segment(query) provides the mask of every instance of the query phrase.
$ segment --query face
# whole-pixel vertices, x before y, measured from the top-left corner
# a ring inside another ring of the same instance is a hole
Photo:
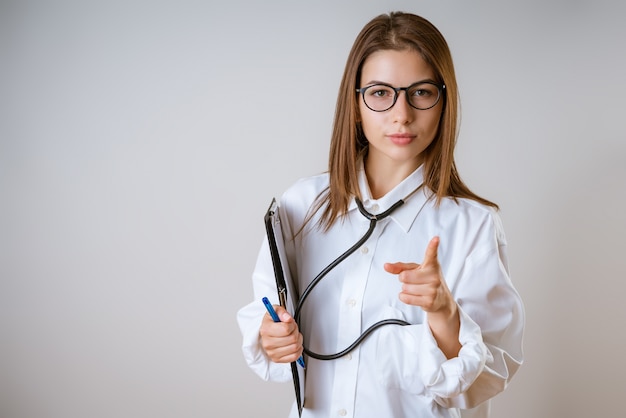
[[[359,93],[359,103],[360,119],[363,131],[369,142],[369,148],[366,166],[369,172],[378,171],[390,172],[390,170],[401,171],[408,175],[423,163],[423,152],[433,140],[437,132],[443,104],[442,98],[432,109],[419,110],[409,105],[405,91],[400,91],[396,103],[391,109],[381,112],[374,112],[365,105],[362,95]],[[373,84],[382,83],[397,87],[407,87],[417,82],[426,81],[435,82],[435,74],[431,68],[418,53],[412,50],[397,51],[391,50],[380,50],[370,55],[363,64],[359,87],[366,87]]]

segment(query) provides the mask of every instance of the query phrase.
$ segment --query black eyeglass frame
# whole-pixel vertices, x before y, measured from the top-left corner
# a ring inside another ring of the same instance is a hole
[[[364,104],[371,110],[375,112],[384,112],[392,108],[396,104],[400,91],[404,91],[407,96],[407,101],[410,106],[418,110],[427,110],[432,108],[438,104],[442,97],[446,87],[445,84],[440,84],[429,81],[420,81],[405,87],[394,87],[389,84],[383,83],[377,83],[364,87],[355,89],[356,93],[360,93],[363,99]],[[438,91],[438,96],[435,102],[430,106],[426,108],[421,108],[414,106],[408,98],[409,89],[413,88],[415,85],[428,84],[435,86]],[[365,92],[369,89],[377,86],[384,86],[392,89],[395,93],[393,101],[388,108],[381,110],[372,109],[367,103],[365,96]]]

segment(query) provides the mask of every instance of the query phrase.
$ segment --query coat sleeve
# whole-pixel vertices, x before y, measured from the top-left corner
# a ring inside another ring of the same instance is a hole
[[[503,391],[523,361],[522,348],[524,313],[522,302],[509,277],[506,256],[506,245],[497,222],[489,222],[483,236],[492,242],[488,245],[479,246],[479,250],[465,255],[454,272],[450,271],[446,279],[459,308],[460,322],[459,340],[462,347],[457,357],[448,360],[438,346],[427,323],[398,327],[389,327],[380,331],[380,340],[385,347],[397,347],[397,350],[379,350],[380,355],[377,360],[379,377],[387,386],[400,388],[406,391],[431,397],[439,404],[447,408],[471,409],[476,407]]]
[[[422,363],[420,368],[424,383],[439,404],[448,407],[467,409],[476,407],[503,391],[523,362],[522,344],[525,316],[522,302],[510,279],[506,250],[506,242],[498,215],[493,213],[487,229],[487,237],[492,243],[483,250],[469,255],[464,262],[452,291],[461,313],[461,342],[463,346],[458,358],[447,360],[443,358],[437,363]],[[462,370],[469,365],[476,373],[467,373],[459,385],[450,384],[456,370]],[[464,354],[470,354],[469,362],[464,362]],[[423,358],[434,358],[436,350],[432,349],[434,354]],[[463,353],[466,348],[471,348],[468,353]],[[425,344],[424,349],[432,344]]]

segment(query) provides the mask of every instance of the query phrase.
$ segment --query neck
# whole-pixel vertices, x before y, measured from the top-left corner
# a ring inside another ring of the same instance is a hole
[[[394,162],[390,164],[383,164],[375,163],[368,158],[365,162],[365,171],[372,198],[379,199],[385,195],[399,184],[418,168],[421,162],[414,161],[401,164]]]

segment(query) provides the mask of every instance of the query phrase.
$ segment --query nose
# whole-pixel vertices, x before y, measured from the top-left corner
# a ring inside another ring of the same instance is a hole
[[[408,101],[407,93],[406,89],[402,91],[398,92],[398,96],[396,102],[391,110],[393,113],[392,115],[394,123],[406,124],[410,123],[413,119],[414,112]]]

